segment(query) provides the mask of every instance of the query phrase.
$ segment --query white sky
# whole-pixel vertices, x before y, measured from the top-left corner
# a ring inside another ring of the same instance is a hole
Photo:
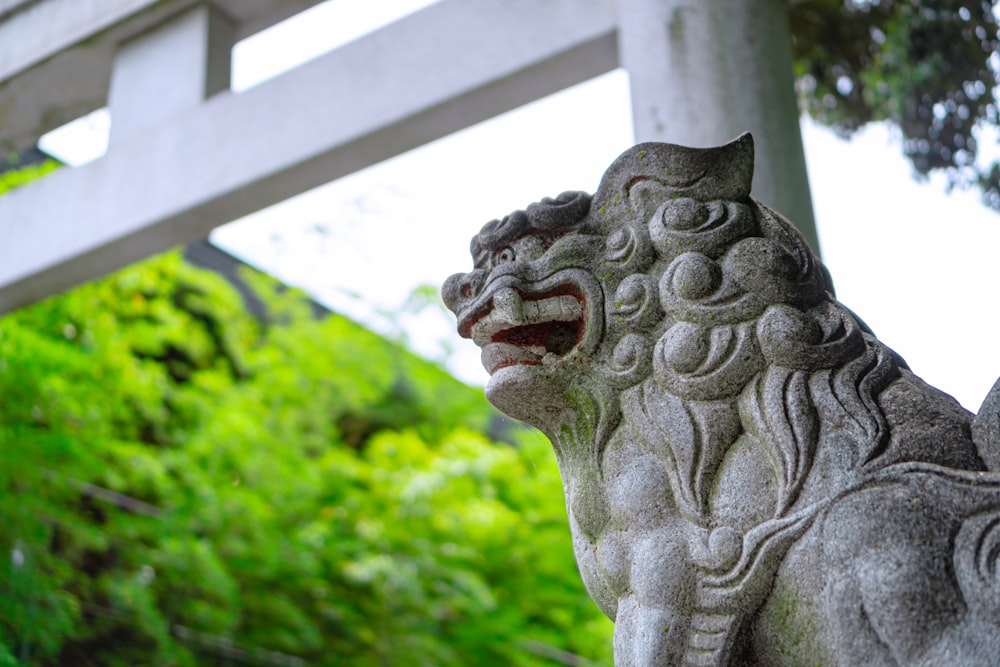
[[[627,74],[617,71],[504,115],[215,230],[212,241],[291,284],[302,286],[323,302],[385,334],[404,331],[414,348],[429,357],[442,358],[442,341],[456,349],[447,366],[463,380],[481,384],[487,379],[474,345],[453,335],[454,322],[439,309],[429,308],[419,314],[388,317],[383,313],[398,312],[412,290],[420,284],[440,284],[451,273],[471,269],[467,241],[487,221],[564,190],[594,190],[606,166],[632,143]],[[944,178],[918,185],[887,128],[874,125],[847,144],[807,120],[802,126],[822,251],[842,301],[859,315],[927,381],[953,395],[974,412],[1000,372],[1000,347],[996,343],[1000,321],[994,296],[1000,271],[1000,216],[980,206],[976,192],[945,193]],[[234,52],[233,88],[239,91],[426,4],[431,0],[333,0],[284,25],[238,44]],[[83,151],[74,162],[99,156],[108,118],[98,113],[87,122],[96,141],[50,137],[46,149]]]

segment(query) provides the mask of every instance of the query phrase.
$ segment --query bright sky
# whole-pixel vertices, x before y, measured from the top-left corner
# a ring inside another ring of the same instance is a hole
[[[405,333],[414,349],[433,358],[443,358],[445,345],[454,349],[447,366],[460,378],[479,385],[486,381],[476,346],[453,333],[454,323],[439,307],[393,317],[418,285],[438,285],[451,273],[471,269],[467,242],[486,221],[565,190],[594,190],[606,166],[632,143],[627,74],[617,71],[463,131],[215,230],[212,241],[287,282],[307,289],[319,300],[383,333]],[[802,126],[823,257],[833,275],[840,299],[860,316],[928,382],[955,396],[974,412],[1000,373],[1000,347],[996,343],[1000,322],[994,294],[1000,271],[1000,216],[980,206],[976,192],[945,193],[944,178],[918,185],[887,127],[870,127],[848,144],[806,120]],[[240,91],[426,4],[431,0],[332,0],[266,33],[241,42],[234,50],[233,88]],[[43,148],[91,152],[74,160],[92,159],[104,150],[100,142],[54,136]],[[97,114],[84,123],[92,136],[106,136],[107,117]]]

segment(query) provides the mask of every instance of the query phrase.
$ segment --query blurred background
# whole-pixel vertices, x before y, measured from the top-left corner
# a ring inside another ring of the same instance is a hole
[[[544,438],[496,413],[481,397],[486,376],[473,343],[458,338],[436,292],[447,275],[471,268],[467,242],[486,221],[565,190],[595,190],[605,167],[636,138],[629,72],[616,68],[233,220],[200,239],[14,310],[0,320],[0,569],[0,665],[610,665],[611,625],[588,600],[575,571],[557,468]],[[799,118],[805,161],[821,251],[842,300],[923,377],[975,411],[1000,372],[995,299],[1000,241],[997,208],[996,20],[991,2],[809,0],[777,4],[788,11]],[[439,4],[425,0],[326,0],[234,43],[228,87],[235,99],[322,57]],[[0,235],[7,225],[10,243],[56,244],[49,232],[12,216],[47,179],[114,169],[113,114],[102,106],[10,150],[0,183]],[[57,1],[0,3],[0,27]],[[157,164],[149,164],[150,182],[138,196],[156,197]],[[281,127],[286,118],[267,117],[259,127]]]

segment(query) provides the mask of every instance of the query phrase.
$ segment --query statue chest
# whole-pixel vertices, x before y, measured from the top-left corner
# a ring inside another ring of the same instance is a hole
[[[629,438],[623,437],[619,431],[610,440],[604,452],[601,463],[564,470],[567,501],[580,569],[591,590],[607,588],[618,593],[628,589],[630,568],[634,558],[634,546],[641,535],[673,523],[676,516],[669,485],[663,466],[655,457]]]
[[[578,459],[571,464],[562,466],[567,505],[575,520],[574,530],[579,530],[595,543],[606,530],[637,526],[649,529],[666,524],[676,513],[668,480],[662,463],[652,454],[642,448],[638,443],[622,434],[626,429],[620,429],[611,438],[599,461]]]

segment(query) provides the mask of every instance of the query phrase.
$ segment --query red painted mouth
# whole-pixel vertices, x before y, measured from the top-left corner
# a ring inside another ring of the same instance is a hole
[[[538,293],[526,293],[512,287],[497,289],[488,306],[467,328],[465,333],[483,348],[482,361],[490,375],[503,368],[515,365],[549,365],[558,361],[574,350],[583,338],[585,330],[586,301],[580,290],[572,284],[566,284]]]

